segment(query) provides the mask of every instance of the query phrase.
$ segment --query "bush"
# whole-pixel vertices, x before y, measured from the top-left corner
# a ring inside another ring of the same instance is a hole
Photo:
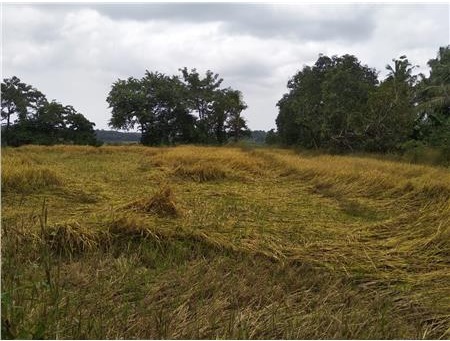
[[[423,142],[414,140],[410,140],[402,145],[402,159],[408,162],[415,163],[422,163],[436,165],[442,165],[446,166],[450,165],[450,146],[446,147],[431,147]]]

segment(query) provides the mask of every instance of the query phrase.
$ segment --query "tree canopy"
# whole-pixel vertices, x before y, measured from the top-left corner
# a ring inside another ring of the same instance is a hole
[[[441,47],[436,58],[429,60],[428,64],[431,69],[429,78],[423,77],[418,86],[418,104],[417,108],[418,118],[418,123],[416,127],[417,138],[425,141],[433,146],[437,146],[441,145],[450,146],[450,46],[445,47]]]
[[[240,114],[247,107],[242,99],[242,95],[239,91],[229,88],[221,89],[222,78],[208,70],[203,78],[195,69],[180,68],[181,76],[170,76],[157,72],[147,71],[142,79],[129,78],[125,80],[118,80],[114,83],[106,100],[112,109],[112,115],[109,125],[114,128],[127,130],[137,128],[142,132],[141,143],[148,145],[183,143],[209,143],[222,144],[230,138],[236,140],[247,134],[248,129],[245,120]]]
[[[20,81],[16,76],[4,80],[1,84],[1,92],[2,144],[17,146],[25,144],[45,144],[47,145],[59,143],[76,144],[87,144],[96,145],[98,142],[95,137],[95,133],[93,128],[95,124],[87,120],[82,114],[77,112],[73,107],[69,105],[65,106],[55,101],[48,102],[45,95],[38,90],[27,84]]]
[[[431,71],[428,77],[415,73],[415,67],[404,54],[386,66],[386,76],[380,80],[375,69],[363,64],[353,55],[332,56],[320,55],[314,65],[306,65],[289,79],[287,84],[288,92],[276,103],[279,111],[276,121],[277,131],[271,130],[265,136],[267,143],[290,145],[335,151],[391,152],[400,150],[412,142],[432,147],[447,148],[450,156],[450,46],[440,47],[436,57],[427,61]],[[139,129],[142,143],[148,145],[165,145],[185,143],[221,144],[251,136],[242,112],[247,108],[240,90],[222,87],[223,79],[217,74],[209,70],[202,74],[195,69],[179,68],[180,75],[168,75],[155,71],[146,71],[142,78],[131,77],[114,82],[106,99],[112,112],[109,124],[112,128],[127,130]],[[43,93],[15,77],[2,80],[1,92],[2,143],[6,145],[71,143],[97,145],[93,124],[71,106],[48,100]]]
[[[429,77],[413,75],[414,67],[405,56],[401,56],[385,67],[388,72],[384,80],[379,81],[376,70],[360,63],[356,57],[351,55],[336,56],[328,57],[321,54],[313,66],[305,66],[289,80],[287,86],[289,91],[278,101],[279,113],[276,120],[277,134],[270,133],[271,142],[276,141],[288,145],[297,145],[307,148],[320,148],[338,151],[360,150],[382,152],[400,150],[404,144],[412,139],[420,139],[430,144],[445,146],[450,145],[450,47],[440,48],[437,58],[427,62],[431,69]]]

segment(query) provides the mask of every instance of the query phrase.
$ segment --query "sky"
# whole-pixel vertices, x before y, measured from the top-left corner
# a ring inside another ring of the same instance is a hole
[[[222,85],[241,90],[248,108],[243,114],[252,130],[275,128],[275,119],[278,113],[276,103],[287,90],[286,85],[289,79],[305,65],[313,65],[319,54],[334,55],[353,54],[363,63],[377,69],[382,79],[386,73],[385,65],[405,54],[414,65],[419,65],[418,72],[428,73],[427,61],[436,56],[439,47],[450,44],[450,4],[377,4],[371,3],[331,4],[284,4],[206,3],[88,4],[41,4],[3,4],[2,17],[2,79],[16,76],[62,104],[72,106],[96,124],[96,129],[107,129],[112,112],[105,100],[114,81],[131,77],[143,77],[146,70],[163,72],[169,75],[179,74],[179,67],[195,68],[202,73],[211,70],[225,79]]]

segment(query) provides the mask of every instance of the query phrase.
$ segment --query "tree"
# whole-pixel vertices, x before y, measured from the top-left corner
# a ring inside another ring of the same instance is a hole
[[[314,66],[306,66],[289,80],[287,85],[290,90],[278,103],[279,110],[279,114],[276,120],[278,131],[279,142],[289,145],[296,144],[309,148],[318,148],[323,147],[323,140],[324,134],[323,127],[325,117],[323,111],[323,97],[322,88],[325,76],[334,65],[333,59],[323,55],[320,55]]]
[[[88,144],[97,145],[98,142],[95,137],[95,133],[93,129],[94,123],[88,121],[83,115],[79,113],[71,106],[64,106],[56,101],[48,102],[44,94],[31,86],[21,82],[19,78],[13,77],[10,79],[5,79],[1,85],[2,95],[2,119],[7,121],[3,130],[2,139],[4,138],[7,145],[18,146],[25,144],[46,144],[65,143]],[[12,116],[18,117],[13,123]]]
[[[450,45],[439,49],[437,57],[427,62],[431,69],[429,78],[423,77],[418,86],[418,105],[416,109],[419,117],[416,128],[415,135],[416,138],[434,146],[443,146],[449,148],[450,144]]]
[[[364,122],[365,127],[363,144],[365,151],[384,152],[397,150],[402,143],[406,142],[411,135],[415,120],[414,109],[411,99],[406,92],[399,94],[396,89],[399,88],[390,80],[385,80],[370,96],[368,102],[368,110]]]
[[[21,82],[19,78],[14,75],[12,78],[6,79],[1,83],[1,115],[2,121],[6,121],[4,133],[4,139],[7,145],[10,141],[10,125],[11,127],[13,117],[16,116],[19,121],[25,121],[30,114],[35,114],[40,106],[44,105],[47,101],[45,97],[42,93],[31,86]]]
[[[276,120],[278,135],[283,144],[298,144],[307,148],[330,148],[339,150],[361,148],[360,143],[363,133],[363,120],[367,107],[367,102],[370,92],[374,90],[377,80],[376,71],[360,64],[356,57],[349,55],[328,57],[320,55],[314,66],[306,66],[289,80],[288,85],[289,92],[278,102],[279,114]]]
[[[411,86],[413,86],[416,78],[412,73],[415,67],[418,67],[412,65],[404,54],[397,59],[392,59],[394,65],[389,65],[391,64],[386,65],[386,69],[389,71],[388,76],[386,80],[395,82],[393,83],[402,85],[406,83]]]
[[[114,83],[107,99],[109,105],[112,109],[112,117],[109,123],[111,127],[128,130],[136,127],[142,132],[141,143],[148,145],[201,142],[206,143],[225,143],[229,130],[233,129],[233,136],[240,136],[246,132],[246,124],[240,114],[246,107],[241,93],[230,88],[224,89],[219,88],[222,81],[217,74],[207,71],[203,79],[195,69],[189,70],[185,68],[181,69],[182,79],[176,76],[170,76],[157,72],[146,72],[145,76],[141,79],[130,78],[126,80],[119,80]]]
[[[87,120],[83,115],[79,113],[70,105],[65,106],[55,101],[53,101],[38,108],[37,113],[26,120],[18,122],[12,126],[11,146],[19,146],[25,144],[41,144],[45,145],[64,144],[97,145],[100,143],[96,140],[94,128],[95,124]]]
[[[279,138],[277,132],[276,133],[274,129],[272,129],[268,131],[266,135],[265,142],[266,144],[271,145],[278,144],[279,142]]]
[[[243,136],[248,136],[250,132],[249,131],[245,121],[240,113],[248,107],[244,102],[240,91],[229,88],[218,91],[217,91],[212,113],[210,115],[211,124],[215,133],[216,141],[220,144],[224,143],[228,137],[232,137],[236,141]]]
[[[192,111],[197,113],[198,117],[197,127],[199,131],[200,140],[207,143],[216,140],[217,131],[214,128],[214,121],[218,120],[213,117],[214,111],[214,103],[217,99],[220,86],[223,81],[218,75],[209,70],[206,73],[204,78],[202,78],[195,68],[189,71],[185,66],[183,69],[180,69],[186,90],[188,107]]]
[[[226,121],[227,135],[232,138],[236,142],[241,138],[245,136],[250,136],[251,133],[247,126],[245,119],[241,115],[242,111],[246,109],[247,107],[246,103],[243,101],[243,97],[241,92],[237,90],[228,89],[225,90],[226,110],[225,110],[227,117]]]
[[[109,125],[114,128],[128,130],[133,129],[136,125],[143,135],[147,133],[149,121],[150,121],[147,105],[148,100],[145,95],[141,81],[130,76],[127,80],[117,80],[112,86],[112,88],[107,98],[108,103],[110,108],[112,108],[112,116],[110,120]]]
[[[147,100],[146,108],[151,111],[148,116],[152,118],[152,123],[149,127],[148,135],[147,137],[149,144],[169,144],[177,142],[193,142],[194,136],[193,132],[195,120],[193,116],[188,112],[186,94],[186,90],[178,77],[174,76],[169,76],[156,72],[151,72],[147,71],[145,76],[141,81],[143,85]]]
[[[226,90],[217,91],[212,107],[212,111],[209,113],[208,126],[210,126],[214,133],[215,141],[219,144],[223,144],[227,139],[226,123],[230,110],[232,110],[232,105],[231,92]]]
[[[39,108],[36,114],[30,122],[33,126],[34,144],[43,144],[50,145],[59,142],[63,142],[64,138],[64,131],[66,128],[64,120],[65,112],[66,108],[61,104],[55,101],[52,101]]]
[[[99,141],[97,140],[96,135],[94,128],[96,123],[91,122],[85,118],[82,114],[77,112],[72,106],[65,106],[63,118],[64,122],[64,126],[62,139],[71,143],[78,144],[98,145]]]
[[[356,57],[351,55],[345,55],[341,57],[333,57],[333,66],[326,72],[322,86],[322,95],[324,120],[322,127],[327,147],[336,150],[349,150],[360,149],[362,141],[364,137],[364,126],[363,121],[367,111],[367,103],[370,93],[374,90],[377,83],[377,74],[375,70],[360,64]]]
[[[109,124],[114,128],[129,130],[137,126],[141,133],[141,142],[146,145],[152,145],[173,143],[179,141],[192,142],[194,135],[193,128],[195,121],[188,111],[185,89],[179,78],[174,76],[170,77],[162,73],[146,71],[145,75],[142,79],[128,78],[128,80],[119,80],[114,83],[107,99],[112,111],[112,117]]]
[[[384,152],[397,150],[411,135],[416,117],[414,111],[415,94],[414,89],[416,78],[412,73],[414,68],[410,63],[406,56],[402,56],[398,59],[393,59],[393,66],[387,64],[386,68],[389,72],[386,79],[373,91],[369,94],[367,114],[363,116],[364,136],[363,145],[365,150],[369,151]]]

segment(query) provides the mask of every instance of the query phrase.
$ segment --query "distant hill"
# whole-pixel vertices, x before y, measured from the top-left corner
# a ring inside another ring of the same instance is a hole
[[[97,130],[95,131],[96,135],[96,138],[101,141],[105,143],[135,143],[139,142],[141,137],[141,133],[133,132],[121,132],[110,130]]]

